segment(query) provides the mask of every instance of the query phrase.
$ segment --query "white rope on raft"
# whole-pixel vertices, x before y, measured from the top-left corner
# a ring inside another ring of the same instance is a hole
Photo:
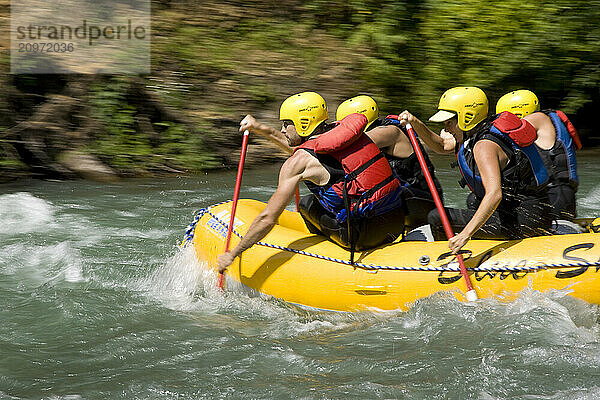
[[[411,271],[456,272],[460,271],[458,266],[454,267],[448,266],[444,267],[408,266],[390,266],[369,264],[365,264],[357,262],[353,264],[349,261],[335,258],[281,246],[264,242],[257,242],[256,245],[262,246],[333,262],[369,270],[384,270]],[[593,262],[587,262],[543,264],[534,266],[522,266],[482,267],[482,266],[467,268],[468,271],[483,272],[525,272],[561,268],[600,267],[600,260]],[[209,215],[225,228],[228,228],[228,223],[221,220],[209,210],[214,207],[227,203],[230,201],[225,201],[199,210],[196,214],[192,223],[187,227],[181,247],[185,247],[190,243],[194,236],[195,228],[198,222],[205,214]],[[234,229],[232,232],[240,239],[244,237]]]

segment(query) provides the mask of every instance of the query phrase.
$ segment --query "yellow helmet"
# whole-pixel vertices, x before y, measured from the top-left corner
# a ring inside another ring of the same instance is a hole
[[[500,113],[504,111],[508,111],[516,115],[520,118],[540,110],[539,100],[535,94],[528,90],[516,90],[518,91],[513,91],[502,96],[498,101],[496,107],[496,114]]]
[[[324,98],[317,93],[313,92],[303,92],[289,97],[283,102],[280,108],[280,120],[292,120],[299,136],[304,137],[310,136],[318,125],[322,122],[327,120],[328,116],[328,111]]]
[[[336,112],[336,120],[340,120],[352,113],[359,113],[365,115],[368,121],[366,128],[367,129],[378,117],[379,110],[377,104],[374,99],[366,95],[359,95],[346,100],[339,105]]]
[[[438,107],[439,111],[428,120],[435,122],[442,122],[451,118],[456,115],[458,116],[458,126],[463,131],[469,131],[486,118],[488,113],[488,102],[487,97],[483,91],[476,87],[455,87],[448,90],[441,96]]]

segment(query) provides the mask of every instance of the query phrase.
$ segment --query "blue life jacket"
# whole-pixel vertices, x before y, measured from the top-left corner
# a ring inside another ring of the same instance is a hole
[[[567,128],[555,110],[543,110],[542,112],[550,117],[555,129],[556,135],[556,140],[554,145],[550,150],[538,149],[550,174],[550,185],[568,184],[572,186],[576,189],[578,185],[577,163],[575,154],[576,148],[574,141]]]
[[[501,182],[503,199],[519,196],[535,195],[545,190],[549,179],[549,175],[532,139],[528,145],[518,145],[507,131],[502,131],[495,122],[502,114],[489,117],[477,131],[474,136],[467,139],[462,145],[457,153],[458,165],[464,180],[474,194],[480,199],[484,197],[485,190],[475,162],[473,151],[476,143],[480,140],[489,140],[499,145],[509,158],[509,162],[501,172]],[[532,129],[535,141],[535,129],[526,121],[521,122],[528,125],[528,130]],[[519,118],[511,114],[515,119]]]

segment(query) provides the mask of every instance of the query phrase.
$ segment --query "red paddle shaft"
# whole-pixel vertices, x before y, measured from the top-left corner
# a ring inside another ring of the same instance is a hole
[[[239,163],[237,172],[236,181],[232,203],[232,207],[230,219],[227,234],[225,248],[225,252],[229,251],[230,242],[234,224],[236,210],[241,184],[244,164],[249,134],[249,130],[244,130],[242,145]],[[218,281],[218,287],[224,290],[224,274],[219,272]]]
[[[297,186],[296,189],[295,194],[295,198],[296,212],[300,211],[299,210],[300,195],[299,190],[299,186]]]
[[[423,172],[432,195],[436,206],[441,218],[446,235],[448,239],[453,237],[454,233],[435,185],[430,172],[427,166],[419,145],[417,139],[415,132],[411,125],[408,122],[405,126],[409,134],[409,138],[416,154]],[[468,274],[461,254],[456,254],[456,258],[458,262],[461,275],[462,275],[465,281],[467,288],[466,296],[469,301],[477,300],[477,295],[473,287]]]

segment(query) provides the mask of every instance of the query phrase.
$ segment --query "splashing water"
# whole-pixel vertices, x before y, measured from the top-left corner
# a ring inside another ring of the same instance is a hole
[[[9,194],[0,196],[0,221],[3,221],[0,225],[0,235],[5,234],[13,234],[33,232],[53,220],[54,207],[48,202],[37,198],[28,193],[21,193]]]
[[[231,198],[234,179],[233,172],[185,179],[138,180],[108,185],[79,182],[39,182],[26,187],[8,187],[13,193],[0,195],[0,302],[2,357],[0,364],[0,397],[73,399],[80,398],[309,398],[510,399],[591,399],[600,396],[600,331],[598,307],[570,297],[567,290],[542,293],[527,289],[516,296],[462,303],[446,292],[415,302],[409,311],[334,313],[303,309],[229,282],[225,294],[216,289],[216,274],[196,257],[192,248],[180,249],[176,246],[196,209]],[[276,168],[245,172],[244,187],[260,188],[250,195],[264,201],[276,183]],[[580,214],[596,214],[598,192],[581,163]],[[463,204],[462,194],[449,189],[450,203]],[[444,185],[453,187],[456,174],[441,174]]]

